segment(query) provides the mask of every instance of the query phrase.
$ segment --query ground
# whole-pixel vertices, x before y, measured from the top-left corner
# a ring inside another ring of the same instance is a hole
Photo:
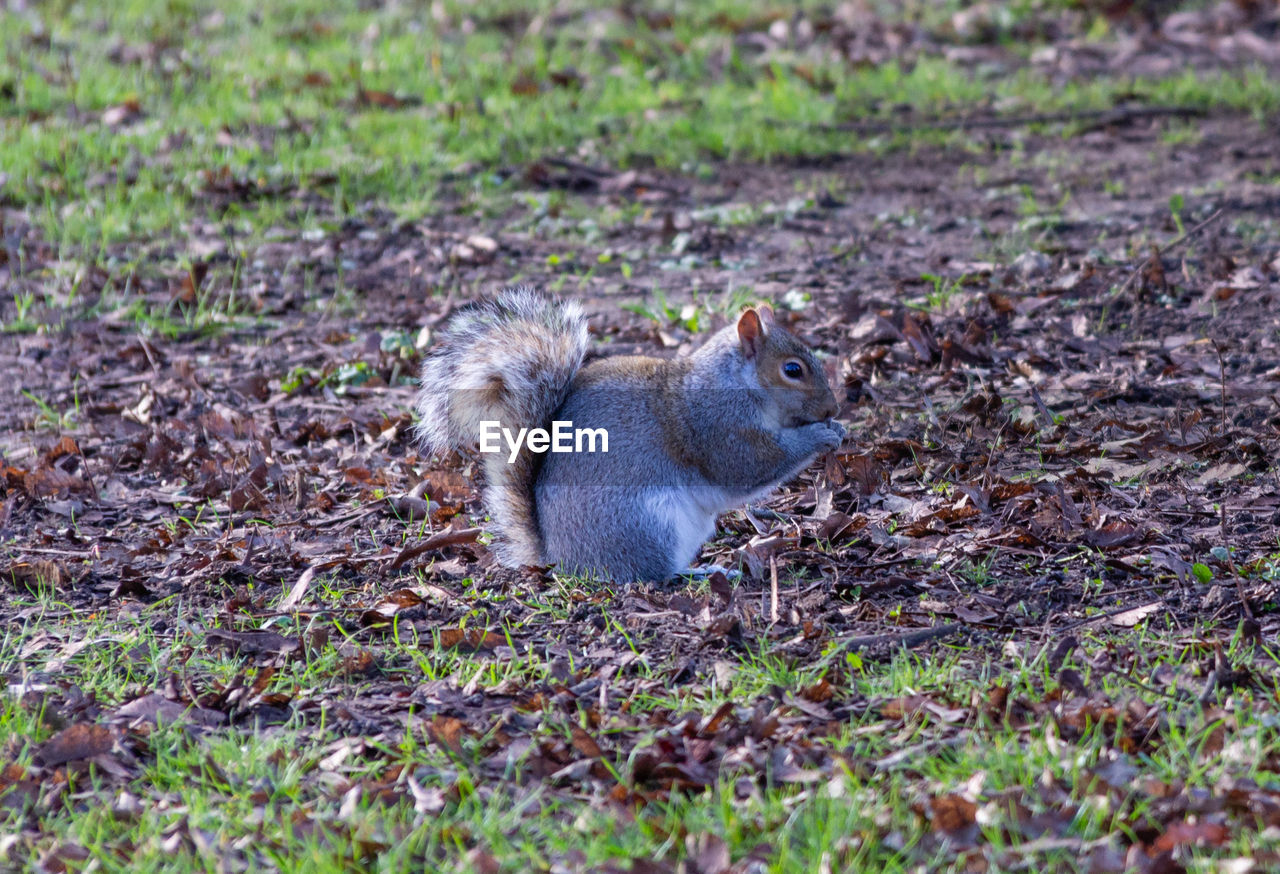
[[[1272,4],[1063,3],[773,6],[720,2],[694,13],[563,3],[543,8],[134,3],[106,15],[93,6],[8,4],[0,76],[0,358],[12,374],[0,412],[1,498],[0,859],[40,870],[842,871],[1265,871],[1280,863],[1280,690],[1275,679],[1280,579],[1280,11]],[[427,458],[413,442],[414,371],[442,321],[464,301],[520,280],[584,302],[600,345],[666,355],[687,352],[744,303],[764,299],[824,356],[850,433],[843,447],[761,504],[725,515],[700,560],[741,568],[743,577],[620,587],[494,565],[470,457]]]

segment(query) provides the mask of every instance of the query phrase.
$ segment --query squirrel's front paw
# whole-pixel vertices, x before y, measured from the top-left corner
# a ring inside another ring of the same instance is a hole
[[[841,424],[833,419],[812,423],[801,427],[801,431],[806,432],[806,436],[812,440],[814,452],[819,453],[833,450],[841,444],[845,435],[845,429]]]
[[[824,435],[823,451],[829,451],[838,448],[841,444],[846,434],[846,429],[837,421],[833,419],[829,419],[819,424],[826,429]]]

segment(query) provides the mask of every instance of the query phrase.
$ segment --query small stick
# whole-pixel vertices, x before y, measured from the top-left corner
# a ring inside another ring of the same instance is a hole
[[[1117,293],[1122,294],[1131,286],[1152,258],[1161,257],[1198,234],[1222,216],[1224,211],[1220,207],[1207,218],[1169,243],[1162,247],[1156,247],[1154,252],[1140,263],[1133,271],[1120,288]]]
[[[483,530],[479,528],[461,528],[442,531],[432,535],[417,545],[404,548],[395,558],[388,567],[389,570],[396,570],[407,562],[428,551],[449,546],[475,542]]]
[[[1197,697],[1197,701],[1202,705],[1207,704],[1212,697],[1218,686],[1226,680],[1229,672],[1229,667],[1222,654],[1221,647],[1216,647],[1214,654],[1214,669],[1209,673],[1204,687]]]
[[[1166,253],[1177,247],[1190,239],[1223,215],[1224,210],[1220,208],[1213,213],[1197,225],[1185,232],[1174,240],[1167,244],[1162,249],[1162,254]]]
[[[1089,624],[1114,617],[1121,614],[1146,606],[1150,606],[1159,602],[1147,602],[1147,604],[1129,605],[1105,611],[1096,615],[1072,622],[1059,628],[1054,629],[1054,633],[1060,635],[1064,633]]]
[[[778,603],[779,599],[778,588],[778,583],[777,564],[775,556],[771,556],[770,561],[771,597],[771,605],[770,614],[772,623],[778,623]]]
[[[1225,437],[1228,429],[1227,424],[1227,398],[1225,374],[1225,366],[1221,344],[1215,339],[1214,347],[1218,360],[1220,371],[1220,399],[1221,409],[1222,431],[1223,436]]]
[[[1044,420],[1046,430],[1052,429],[1056,424],[1052,413],[1049,409],[1035,386],[1031,386],[1031,392],[1032,398],[1035,403],[1038,410]]]
[[[932,640],[952,635],[966,629],[965,623],[956,622],[899,634],[882,634],[852,637],[839,641],[839,646],[833,649],[833,653],[845,653],[873,647],[887,646],[892,647],[911,648]]]
[[[1021,115],[905,120],[901,122],[887,121],[832,123],[809,123],[769,118],[765,123],[775,127],[799,127],[813,130],[875,134],[933,130],[969,130],[1010,128],[1038,124],[1094,122],[1094,127],[1146,118],[1173,117],[1203,117],[1206,113],[1199,108],[1178,106],[1144,106],[1140,107],[1115,107],[1107,109]]]
[[[1242,610],[1247,619],[1256,619],[1250,606],[1247,595],[1244,589],[1242,577],[1237,573],[1235,576],[1235,580],[1238,598],[1239,598]],[[1224,511],[1224,520],[1225,518],[1225,509]]]

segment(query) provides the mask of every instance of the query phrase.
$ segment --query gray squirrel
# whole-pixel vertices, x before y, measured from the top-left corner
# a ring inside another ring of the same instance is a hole
[[[815,455],[839,447],[846,431],[835,419],[838,404],[812,350],[777,324],[769,307],[748,308],[688,357],[669,359],[630,355],[597,358],[585,363],[591,346],[585,317],[578,303],[554,301],[526,285],[503,290],[495,299],[471,303],[454,314],[423,363],[417,407],[419,437],[429,453],[480,445],[485,485],[481,496],[497,534],[493,548],[500,562],[511,567],[555,565],[564,572],[603,577],[619,582],[668,579],[684,571],[713,532],[716,516],[766,493],[798,473]],[[568,429],[554,423],[568,423],[592,439],[588,446],[570,442]]]

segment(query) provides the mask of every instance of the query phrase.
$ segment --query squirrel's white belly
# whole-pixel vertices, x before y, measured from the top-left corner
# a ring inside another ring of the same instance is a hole
[[[668,520],[674,541],[672,551],[680,568],[687,567],[697,556],[702,546],[714,533],[716,516],[723,506],[724,496],[722,490],[716,487],[705,487],[673,486],[669,487],[656,487],[648,491],[646,504],[652,518]]]

